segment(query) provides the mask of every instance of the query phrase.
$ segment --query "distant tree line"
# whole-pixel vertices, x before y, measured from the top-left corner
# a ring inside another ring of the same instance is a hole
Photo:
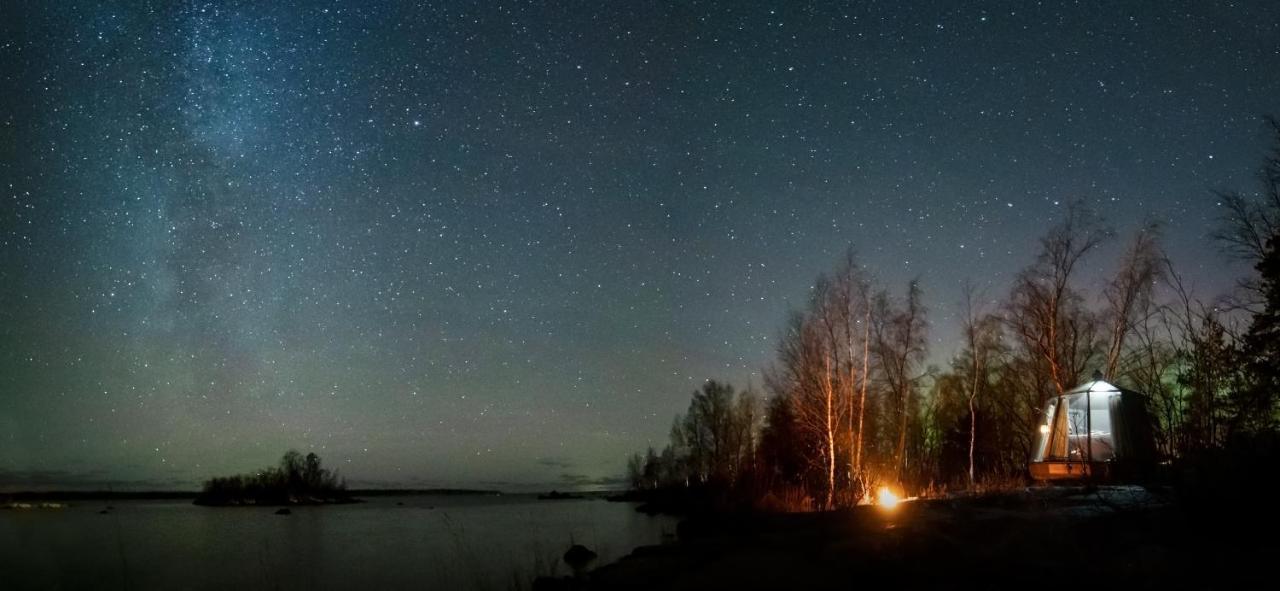
[[[320,457],[314,453],[308,453],[305,457],[293,449],[284,454],[277,467],[268,467],[251,474],[212,478],[206,481],[194,502],[203,505],[286,505],[348,502],[352,500],[347,491],[346,482],[335,472],[323,467]]]
[[[881,286],[850,250],[832,272],[818,276],[806,307],[790,315],[781,334],[774,364],[766,370],[767,403],[713,380],[694,393],[687,414],[677,417],[668,446],[629,458],[628,477],[634,490],[710,487],[774,507],[823,509],[858,503],[874,485],[889,484],[915,492],[933,486],[971,488],[1022,481],[1046,403],[1098,370],[1112,383],[1146,393],[1160,452],[1176,465],[1219,466],[1240,458],[1275,458],[1280,393],[1280,122],[1269,120],[1276,143],[1260,172],[1261,190],[1256,193],[1223,192],[1215,195],[1225,214],[1213,239],[1227,254],[1249,263],[1255,272],[1233,293],[1207,301],[1192,293],[1161,247],[1161,226],[1151,221],[1127,235],[1116,261],[1096,261],[1099,249],[1118,236],[1082,203],[1070,203],[1041,239],[1034,259],[1016,274],[1007,294],[992,296],[967,286],[957,307],[962,339],[946,367],[925,367],[930,316],[918,280],[896,293]],[[1083,286],[1083,270],[1111,267],[1102,285]]]
[[[669,487],[710,485],[725,486],[735,483],[753,469],[757,454],[760,418],[759,399],[752,391],[736,392],[733,386],[712,380],[705,383],[700,390],[694,392],[687,412],[675,418],[670,433],[670,444],[659,453],[650,447],[644,457],[637,453],[628,460],[628,479],[633,489],[639,490]]]

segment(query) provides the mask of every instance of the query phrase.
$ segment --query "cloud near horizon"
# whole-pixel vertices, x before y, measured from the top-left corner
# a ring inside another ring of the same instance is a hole
[[[195,490],[200,484],[193,479],[175,478],[159,478],[131,479],[113,478],[105,471],[100,469],[78,470],[34,469],[14,469],[0,468],[0,492],[64,490],[71,491],[103,490],[126,491],[163,490]]]

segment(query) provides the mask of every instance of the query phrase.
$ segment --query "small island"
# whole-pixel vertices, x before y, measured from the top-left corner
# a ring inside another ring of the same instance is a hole
[[[305,456],[294,450],[290,450],[282,457],[278,467],[268,467],[251,474],[212,478],[206,481],[193,503],[197,505],[214,506],[273,506],[334,504],[359,502],[347,490],[346,482],[334,472],[322,467],[321,459],[314,453],[309,453]]]
[[[561,492],[557,490],[553,490],[548,493],[540,494],[537,495],[537,499],[542,500],[579,500],[584,498],[584,495],[566,492]]]

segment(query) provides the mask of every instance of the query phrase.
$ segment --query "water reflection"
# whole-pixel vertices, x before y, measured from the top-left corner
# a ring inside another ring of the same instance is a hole
[[[105,514],[91,501],[60,510],[0,512],[0,572],[6,573],[4,588],[249,589],[347,589],[358,588],[507,589],[538,574],[569,572],[559,558],[572,543],[583,544],[599,554],[596,565],[613,561],[639,545],[660,543],[664,533],[674,532],[674,520],[635,513],[631,505],[592,500],[539,501],[527,496],[479,497],[376,497],[366,504],[293,508],[290,515],[276,515],[274,508],[200,508],[181,501],[114,502],[116,509]]]

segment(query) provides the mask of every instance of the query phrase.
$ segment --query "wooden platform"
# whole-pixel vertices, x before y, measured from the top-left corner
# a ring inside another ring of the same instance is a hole
[[[1032,462],[1028,466],[1033,479],[1041,481],[1058,480],[1070,480],[1087,478],[1095,474],[1105,477],[1109,469],[1105,462],[1093,462],[1092,464],[1084,462],[1050,461]]]

